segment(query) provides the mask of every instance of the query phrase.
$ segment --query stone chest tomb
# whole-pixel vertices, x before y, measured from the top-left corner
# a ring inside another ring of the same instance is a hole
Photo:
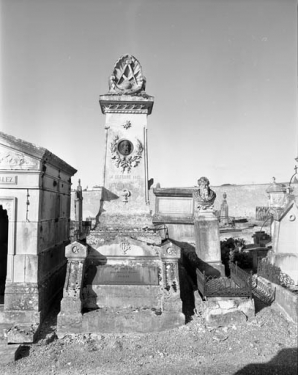
[[[105,116],[105,148],[103,185],[100,190],[97,213],[93,227],[86,239],[86,244],[73,243],[68,246],[82,249],[82,255],[69,250],[68,269],[61,309],[58,319],[58,335],[73,332],[125,332],[132,331],[145,332],[170,328],[185,322],[180,295],[178,264],[180,257],[180,248],[162,235],[159,226],[153,225],[149,205],[148,166],[147,120],[152,111],[154,99],[145,92],[146,81],[139,61],[133,56],[126,54],[117,61],[109,81],[109,92],[101,96],[99,101],[102,112]],[[77,282],[72,284],[76,290],[75,314],[73,314],[74,293],[69,281],[75,273]]]

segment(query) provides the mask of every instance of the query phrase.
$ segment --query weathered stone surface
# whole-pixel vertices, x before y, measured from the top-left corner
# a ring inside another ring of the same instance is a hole
[[[38,290],[38,286],[34,283],[10,283],[6,284],[5,293],[5,300],[4,311],[9,311],[14,310],[18,311],[27,310],[33,310],[38,311],[38,299],[39,295]]]
[[[86,309],[111,307],[114,308],[161,308],[161,296],[162,294],[160,286],[148,285],[88,285],[83,291],[83,305]]]
[[[238,309],[234,309],[226,310],[218,309],[209,312],[206,314],[205,319],[207,326],[211,327],[228,326],[235,324],[244,323],[246,322],[247,318],[245,314],[239,310]]]
[[[119,265],[121,264],[112,265],[98,266],[95,275],[92,281],[90,278],[90,271],[89,274],[89,279],[86,280],[87,283],[92,283],[93,286],[98,285],[159,285],[159,266],[149,265],[145,267],[145,263],[137,265]]]
[[[203,316],[207,325],[212,327],[223,326],[227,326],[238,323],[242,323],[251,318],[255,316],[255,311],[254,300],[246,298],[238,297],[233,298],[231,297],[213,297],[208,299],[208,301],[203,302],[203,309],[204,307]]]
[[[41,319],[40,317],[41,313],[39,311],[29,310],[22,310],[24,311],[16,310],[6,310],[8,311],[3,311],[0,315],[0,323],[10,323],[14,324],[16,322],[19,324],[25,324],[29,322],[32,324],[39,323],[40,323]]]
[[[174,328],[183,324],[185,324],[185,318],[184,314],[175,312],[164,312],[160,313],[158,310],[141,309],[132,311],[131,309],[113,310],[100,309],[84,315],[83,318],[83,332],[99,332],[104,333],[115,332],[120,333],[137,332],[141,333],[152,332],[157,332]]]
[[[36,339],[39,327],[39,324],[24,324],[22,325],[15,325],[10,329],[7,332],[7,342],[8,344],[15,343],[33,343]]]
[[[205,211],[200,213],[194,222],[196,245],[196,253],[200,259],[206,262],[221,262],[220,248],[220,244],[219,227],[218,220],[214,215],[213,211]]]
[[[275,298],[272,304],[272,306],[281,312],[288,320],[298,323],[298,295],[283,287],[274,283],[273,283],[262,277],[258,276],[258,279],[261,279],[262,283],[268,286],[269,289],[275,290]]]
[[[18,344],[13,344],[7,345],[7,343],[5,342],[1,342],[0,345],[0,364],[3,366],[10,363],[15,361],[18,357],[22,347]]]
[[[195,216],[194,223],[194,230],[196,246],[196,252],[199,259],[207,263],[211,266],[219,271],[223,275],[225,276],[224,267],[221,261],[220,241],[219,224],[218,220],[215,216],[212,210],[205,209],[205,210],[199,210]]]
[[[125,59],[119,58],[110,81],[110,90],[108,94],[100,97],[100,105],[105,116],[105,129],[106,135],[103,185],[98,192],[98,201],[93,210],[91,221],[93,226],[87,239],[89,250],[85,263],[83,294],[76,293],[74,300],[64,300],[62,313],[68,311],[70,316],[71,305],[79,313],[78,305],[75,301],[81,300],[84,314],[82,332],[136,331],[144,332],[172,327],[184,321],[180,297],[178,262],[181,255],[179,247],[170,241],[164,240],[166,235],[159,235],[159,229],[152,225],[149,202],[148,183],[147,117],[151,112],[154,99],[138,89],[144,89],[144,80],[137,66],[138,62],[131,56],[126,55]],[[64,291],[70,279],[77,288],[82,287],[81,280],[77,275],[82,271],[69,266]],[[80,330],[80,322],[72,322],[68,324],[66,316],[61,315],[59,327],[67,333],[67,326],[70,331]],[[67,252],[68,262],[71,254]]]
[[[87,257],[88,247],[85,245],[77,241],[75,241],[65,247],[65,257],[69,259],[84,259]]]
[[[68,334],[76,334],[83,333],[82,323],[83,319],[82,314],[77,312],[62,312],[62,311],[58,314],[57,319],[57,334],[58,338],[60,338]]]

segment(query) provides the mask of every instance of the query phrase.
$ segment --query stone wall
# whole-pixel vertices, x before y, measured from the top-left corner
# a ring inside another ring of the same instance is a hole
[[[256,207],[268,207],[268,197],[266,191],[270,183],[267,184],[232,185],[220,186],[216,186],[210,187],[216,192],[217,196],[215,203],[215,209],[219,211],[223,198],[222,198],[224,191],[227,195],[227,200],[229,208],[229,216],[236,217],[246,217],[255,219],[256,213]],[[94,217],[98,214],[100,206],[100,191],[93,190],[83,191],[83,218]],[[155,196],[152,187],[149,192],[150,208],[153,214],[155,213]],[[71,204],[71,217],[74,221],[74,209],[73,205],[74,197],[74,193],[72,193]],[[296,183],[291,185],[294,189],[293,195],[298,196],[298,184]],[[183,189],[192,189],[190,188],[174,188],[178,190]]]
[[[42,179],[43,190],[40,195],[40,216],[38,232],[38,284],[40,299],[40,311],[45,313],[50,305],[52,300],[63,287],[66,267],[65,247],[69,242],[70,191],[70,186],[69,175],[47,165],[46,172]]]

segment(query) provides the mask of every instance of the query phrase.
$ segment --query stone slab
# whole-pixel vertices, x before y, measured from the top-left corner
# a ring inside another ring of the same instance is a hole
[[[27,324],[25,325],[17,325],[19,326],[14,325],[12,328],[7,331],[7,343],[9,344],[22,343],[33,343],[35,340],[37,336],[39,325]]]
[[[160,308],[161,304],[161,294],[159,285],[87,285],[83,290],[83,308],[89,309],[101,307],[126,308],[132,307],[137,308],[141,307],[148,308]]]
[[[159,309],[107,309],[100,309],[83,314],[82,319],[68,319],[67,316],[58,318],[57,337],[61,338],[69,334],[90,333],[130,333],[134,332],[141,333],[158,332],[171,329],[185,324],[185,317],[183,313],[179,312],[163,312],[161,313]]]
[[[275,308],[283,314],[285,318],[297,324],[298,324],[298,295],[283,287],[274,283],[273,283],[266,279],[258,275],[258,279],[261,279],[262,283],[268,286],[269,289],[275,290],[275,298],[272,304],[272,307]]]
[[[82,314],[73,312],[73,314],[69,313],[60,312],[57,317],[57,334],[58,338],[60,338],[68,334],[79,334],[83,332],[82,327]]]
[[[127,310],[123,309],[122,311],[107,309],[100,309],[83,315],[83,330],[86,332],[93,332],[110,333],[114,332],[121,333],[137,332],[139,333],[158,332],[174,328],[179,326],[185,324],[185,318],[184,314],[175,312],[163,312],[159,315],[159,311],[149,310]]]
[[[159,282],[158,277],[158,266],[149,266],[135,265],[131,266],[118,264],[112,265],[101,265],[96,267],[96,274],[93,276],[90,271],[87,277],[87,284],[98,285],[158,285]]]
[[[219,309],[211,311],[206,314],[205,319],[207,326],[212,327],[228,326],[236,324],[241,324],[246,322],[247,318],[245,314],[241,311],[236,308],[234,309],[225,310]]]
[[[206,323],[209,327],[213,327],[228,326],[235,324],[240,324],[244,323],[255,316],[255,309],[254,300],[252,299],[240,297],[210,297],[207,301],[203,302],[203,317]],[[201,299],[196,296],[196,304],[202,305]]]

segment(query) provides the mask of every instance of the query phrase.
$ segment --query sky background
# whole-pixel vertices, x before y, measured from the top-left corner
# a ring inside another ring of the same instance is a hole
[[[207,175],[212,185],[258,183],[269,183],[274,175],[280,181],[288,181],[293,173],[297,154],[297,8],[296,0],[108,0],[0,0],[1,48],[0,62],[1,80],[0,102],[1,108],[1,131],[5,132],[48,149],[78,170],[73,180],[75,186],[79,177],[84,187],[102,183],[104,127],[105,119],[98,102],[99,96],[108,92],[108,79],[118,58],[129,52],[141,63],[147,81],[146,92],[156,98],[152,113],[148,118],[149,176],[164,187],[193,186],[199,177]]]

